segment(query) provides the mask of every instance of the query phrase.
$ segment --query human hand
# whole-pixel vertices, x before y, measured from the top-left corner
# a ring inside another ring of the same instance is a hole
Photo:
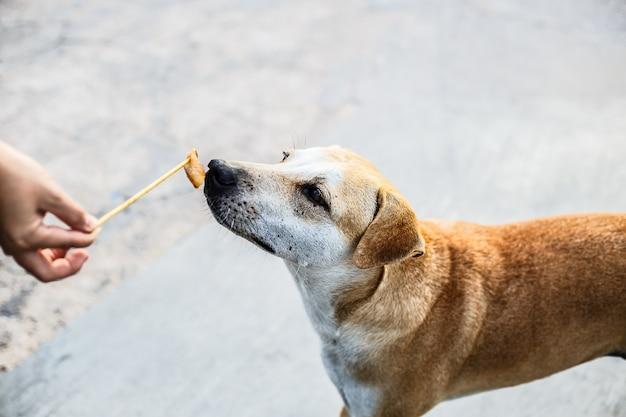
[[[76,274],[88,258],[88,252],[83,249],[70,249],[87,247],[95,240],[97,233],[94,229],[97,220],[89,215],[62,190],[52,179],[44,168],[32,159],[20,153],[7,145],[0,142],[0,244],[5,254],[13,256],[17,263],[42,282],[55,281]],[[52,213],[67,225],[70,229],[44,224],[43,219],[47,212]]]

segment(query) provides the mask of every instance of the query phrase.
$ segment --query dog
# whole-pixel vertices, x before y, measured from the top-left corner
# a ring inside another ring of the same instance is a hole
[[[222,226],[284,260],[301,293],[308,316],[321,339],[324,367],[344,400],[341,417],[419,417],[443,400],[532,381],[602,356],[626,357],[626,214],[570,215],[497,226],[467,223],[418,220],[410,204],[368,160],[337,146],[284,152],[280,164],[264,164],[211,160],[205,180],[204,193],[213,215]]]

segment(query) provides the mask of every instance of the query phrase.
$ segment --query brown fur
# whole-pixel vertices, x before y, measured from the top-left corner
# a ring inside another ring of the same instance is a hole
[[[406,257],[406,247],[414,247],[414,236],[404,230],[407,223],[413,224],[415,234],[419,228],[405,207],[395,207],[398,216],[388,216],[386,227],[371,223],[379,230],[373,239],[369,227],[355,253],[355,264],[367,266],[378,263],[370,251],[371,240],[380,248],[395,251],[402,260],[382,267],[379,278],[357,288],[346,288],[336,299],[337,316],[344,324],[365,326],[376,348],[352,370],[359,380],[382,389],[384,398],[376,415],[381,417],[420,416],[441,400],[459,395],[528,382],[612,352],[626,350],[626,215],[609,215],[564,216],[501,226],[485,226],[463,223],[444,226],[434,222],[420,222],[426,248],[423,257]],[[406,245],[398,245],[398,239],[410,239]],[[394,258],[385,252],[384,259]]]
[[[376,216],[371,223],[360,240],[353,256],[353,260],[358,267],[363,269],[395,262],[410,256],[421,256],[424,252],[424,240],[420,233],[416,216],[407,203],[400,196],[389,190],[382,188],[378,193],[378,208]],[[387,239],[393,234],[394,239]]]

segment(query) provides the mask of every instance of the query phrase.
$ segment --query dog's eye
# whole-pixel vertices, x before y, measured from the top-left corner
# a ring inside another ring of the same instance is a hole
[[[307,184],[302,186],[301,190],[304,195],[313,203],[328,209],[328,206],[325,200],[321,191],[317,186],[311,184]]]
[[[282,151],[282,153],[283,157],[281,162],[284,162],[290,155],[290,153],[286,151]]]

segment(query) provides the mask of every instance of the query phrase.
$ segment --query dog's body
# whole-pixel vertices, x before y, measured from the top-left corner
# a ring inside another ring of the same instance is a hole
[[[324,365],[347,405],[341,415],[353,417],[418,417],[444,399],[531,381],[601,356],[626,354],[626,215],[565,216],[502,226],[482,226],[468,223],[418,222],[410,206],[370,163],[347,151],[335,147],[297,152],[277,166],[213,162],[206,181],[205,194],[218,221],[267,250],[284,258],[303,296],[306,309],[322,341]]]
[[[335,333],[321,331],[325,366],[352,411],[351,416],[419,416],[441,400],[480,391],[524,383],[611,353],[626,352],[626,216],[606,216],[561,217],[499,227],[457,223],[443,226],[435,222],[420,222],[428,250],[422,257],[408,259],[386,266],[380,277],[372,276],[361,285],[338,296],[333,313],[338,318]],[[316,303],[310,297],[304,296],[306,304]],[[307,281],[317,281],[320,276],[311,276]]]

